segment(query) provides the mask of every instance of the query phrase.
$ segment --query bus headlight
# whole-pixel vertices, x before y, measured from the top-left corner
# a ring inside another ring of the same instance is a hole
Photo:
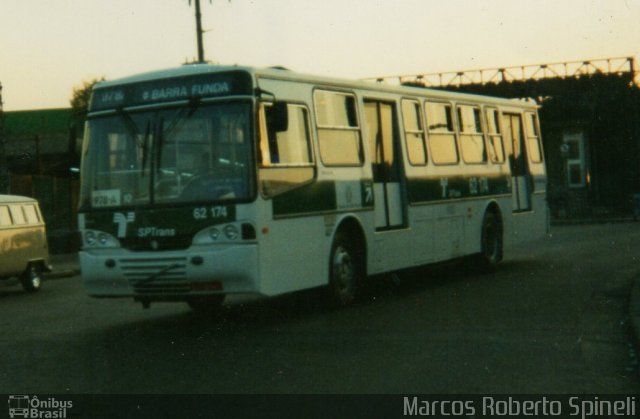
[[[100,233],[98,236],[98,241],[101,245],[105,246],[108,242],[108,238],[107,234],[103,233]]]
[[[89,247],[95,248],[106,247],[119,247],[120,245],[119,241],[116,238],[109,234],[104,232],[92,230],[86,230],[83,234],[84,246]]]
[[[96,242],[96,237],[94,232],[92,231],[86,231],[84,235],[85,243],[90,246],[93,246]]]
[[[224,227],[224,231],[225,235],[228,239],[233,240],[237,239],[237,238],[239,234],[238,230],[236,226],[232,224],[229,224]]]
[[[230,244],[232,243],[237,244],[242,240],[255,240],[256,238],[255,229],[251,223],[238,221],[240,222],[224,224],[213,225],[202,229],[195,234],[192,240],[192,245],[206,245],[215,243],[221,245]]]

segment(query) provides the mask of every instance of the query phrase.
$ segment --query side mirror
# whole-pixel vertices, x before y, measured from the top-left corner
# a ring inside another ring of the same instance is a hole
[[[276,101],[270,106],[266,108],[266,112],[267,126],[270,128],[268,129],[277,132],[283,132],[288,130],[288,110],[287,103],[282,101]]]

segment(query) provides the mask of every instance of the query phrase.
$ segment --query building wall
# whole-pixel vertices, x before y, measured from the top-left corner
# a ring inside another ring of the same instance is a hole
[[[73,166],[78,166],[78,156],[75,150],[75,123],[71,109],[51,109],[45,110],[6,112],[4,125],[7,178],[7,186],[3,192],[34,197],[38,200],[47,226],[47,232],[51,253],[57,253],[77,250],[78,242],[75,232],[76,228],[76,213],[79,182],[77,175],[68,170]]]

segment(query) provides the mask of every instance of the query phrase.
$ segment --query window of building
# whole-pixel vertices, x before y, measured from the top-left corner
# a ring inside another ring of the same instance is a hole
[[[409,100],[403,100],[402,105],[403,119],[408,157],[410,164],[415,165],[425,165],[427,162],[427,154],[423,124],[422,113],[419,101]]]
[[[583,133],[566,133],[563,137],[563,148],[567,150],[567,156],[566,165],[568,186],[574,188],[584,187],[586,179],[586,163],[584,145],[584,138]]]
[[[460,105],[458,108],[458,118],[460,137],[460,142],[463,160],[467,163],[482,163],[487,162],[481,120],[481,114],[479,106]]]
[[[363,156],[361,138],[356,109],[355,97],[350,94],[320,90],[315,90],[314,99],[318,132],[318,139],[321,159],[325,165],[336,166],[352,166],[361,165]]]
[[[426,102],[425,109],[428,132],[428,138],[431,157],[435,164],[455,164],[459,161],[452,115],[452,109],[450,105],[445,103],[431,102]]]

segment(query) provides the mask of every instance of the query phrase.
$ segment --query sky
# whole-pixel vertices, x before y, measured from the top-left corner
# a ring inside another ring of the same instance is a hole
[[[262,66],[280,65],[299,72],[347,78],[362,78],[393,75],[442,72],[621,57],[635,57],[637,69],[640,64],[640,0],[210,0],[202,0],[205,58],[216,64]],[[95,78],[114,79],[138,73],[181,65],[197,57],[194,6],[187,0],[0,0],[0,78],[4,111],[68,107],[73,88]]]

